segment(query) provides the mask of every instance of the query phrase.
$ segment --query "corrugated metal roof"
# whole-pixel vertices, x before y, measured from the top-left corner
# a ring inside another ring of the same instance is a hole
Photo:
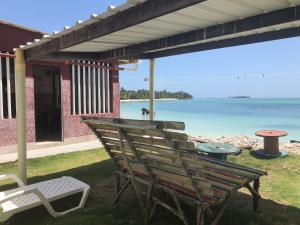
[[[148,21],[127,28],[68,48],[61,50],[63,52],[101,52],[115,49],[166,37],[194,30],[237,20],[294,6],[300,5],[300,0],[212,0],[208,0],[200,3]],[[62,36],[74,30],[79,29],[96,21],[103,19],[148,0],[128,0],[127,3],[117,7],[110,7],[108,11],[99,15],[92,15],[90,19],[84,22],[78,21],[74,27],[66,27],[63,31],[49,35],[45,35],[44,39],[23,47],[24,49],[28,49],[32,47],[48,41],[53,38]],[[299,26],[299,22],[287,23],[265,28],[240,33],[229,36],[229,35],[216,38],[216,40],[220,40],[231,37],[242,36],[270,31],[280,29],[284,29]],[[207,39],[198,43],[207,42]],[[209,39],[211,42],[213,39]]]
[[[43,39],[33,43],[29,43],[25,46],[21,46],[22,49],[28,49],[34,46],[41,44],[50,40],[51,39],[62,36],[75,30],[77,30],[85,26],[93,23],[100,20],[104,19],[117,13],[123,11],[140,3],[147,1],[148,0],[127,0],[127,2],[117,7],[113,6],[108,7],[106,12],[99,14],[92,14],[88,20],[83,21],[77,20],[73,26],[64,26],[62,31],[55,31],[51,34],[47,34],[43,36]]]

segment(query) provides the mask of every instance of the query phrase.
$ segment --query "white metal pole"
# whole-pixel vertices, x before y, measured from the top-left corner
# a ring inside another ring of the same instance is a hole
[[[88,111],[90,115],[92,113],[91,108],[91,66],[88,66],[88,107],[89,105],[88,110],[90,111]],[[87,63],[90,64],[90,62]]]
[[[101,90],[100,83],[101,85],[100,78],[101,78],[100,73],[101,75],[100,70],[101,70],[100,67],[98,67],[97,75],[97,79],[98,87],[97,85],[98,89],[98,113],[101,113]],[[101,65],[98,61],[98,66],[100,66]]]
[[[4,118],[3,101],[3,92],[2,77],[2,59],[0,55],[0,119],[3,119]]]
[[[80,65],[78,65],[77,68],[78,84],[78,114],[80,115],[82,113],[81,108],[81,72]],[[79,61],[78,61],[79,63],[81,62]]]
[[[103,96],[102,94],[103,98],[102,96],[103,100],[103,113],[107,112],[106,111],[106,93],[105,95],[106,91],[105,78],[106,73],[104,72],[106,71],[103,67],[102,69],[102,92]],[[103,63],[103,66],[105,66],[105,63]]]
[[[17,120],[17,135],[18,157],[18,175],[22,181],[26,184],[27,180],[27,176],[26,155],[27,150],[26,147],[26,101],[25,94],[26,96],[25,81],[25,75],[26,77],[25,66],[24,53],[22,49],[17,49],[16,52],[16,64],[15,68],[16,73],[15,76],[17,80],[16,96],[17,110],[16,116]]]
[[[10,61],[9,57],[6,57],[6,70],[7,86],[7,102],[8,114],[8,118],[10,119],[12,118],[11,103],[11,90],[10,73]],[[7,54],[9,54],[8,52]]]
[[[86,106],[86,68],[87,67],[83,66],[83,111],[85,115],[87,113]],[[85,61],[82,62],[85,64]]]
[[[150,59],[150,77],[149,90],[150,94],[149,92],[150,97],[149,102],[150,120],[154,120],[155,113],[154,110],[155,93],[154,84],[154,71],[155,63],[155,59]]]
[[[72,110],[72,114],[75,115],[76,113],[75,108],[76,108],[75,93],[75,82],[76,84],[75,77],[75,66],[76,65],[72,64],[72,106],[73,106]]]
[[[107,108],[109,114],[111,112],[110,101],[110,71],[111,70],[107,69],[107,101],[108,105]],[[107,68],[108,67],[111,65],[107,64]]]
[[[96,67],[93,68],[93,80],[92,78],[93,86],[93,113],[95,114],[97,112],[96,97]],[[95,60],[93,63],[94,67],[96,65],[96,64]]]

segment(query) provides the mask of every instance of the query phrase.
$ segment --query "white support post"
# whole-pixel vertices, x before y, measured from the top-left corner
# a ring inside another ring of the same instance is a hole
[[[12,117],[12,113],[11,108],[12,110],[11,103],[11,88],[10,71],[10,61],[9,57],[6,57],[6,70],[7,86],[7,100],[8,114],[8,118],[11,119]],[[9,54],[8,52],[7,54]]]
[[[154,120],[155,113],[154,106],[155,97],[154,80],[154,73],[155,63],[155,59],[150,59],[150,80],[149,85],[150,83],[149,91],[150,96],[148,97],[150,97],[149,101],[150,105],[149,106],[150,116],[150,120]]]
[[[78,65],[77,68],[78,72],[77,70],[78,82],[78,114],[80,115],[82,113],[81,108],[81,76],[80,65]]]
[[[3,91],[2,76],[2,58],[0,55],[0,119],[3,119],[4,117],[4,113],[3,106],[4,108],[3,101]]]
[[[93,68],[93,82],[92,80],[93,84],[93,113],[95,114],[97,111],[96,96],[96,67]],[[95,60],[93,63],[94,67],[96,65],[96,64]]]
[[[107,69],[107,111],[110,113],[111,112],[110,107],[110,71],[111,70]],[[109,64],[106,65],[109,67]]]
[[[87,113],[86,106],[86,70],[85,72],[86,68],[87,67],[83,66],[83,111],[85,115]],[[85,64],[85,61],[82,62]]]
[[[98,86],[97,84],[98,90],[97,89],[98,96],[98,113],[101,113],[101,90],[100,83],[101,85],[100,78],[100,67],[98,67],[97,74],[97,82]],[[98,61],[98,66],[99,66],[101,65]]]
[[[72,64],[72,108],[73,106],[72,110],[72,114],[75,115],[76,113],[75,108],[76,108],[75,93],[75,66],[76,65]]]
[[[88,66],[88,111],[90,115],[92,113],[91,108],[91,68],[92,67]],[[87,63],[90,64],[90,62]]]
[[[103,105],[103,113],[107,112],[106,111],[106,92],[105,77],[105,71],[106,71],[103,67],[102,70],[102,93],[103,95],[102,94],[103,98],[102,96],[103,103],[102,101]],[[105,63],[103,63],[104,68],[105,67]]]
[[[16,53],[16,64],[15,69],[16,67],[16,72],[15,76],[17,80],[16,94],[17,112],[16,116],[17,120],[17,136],[18,158],[18,175],[21,180],[26,184],[27,180],[27,176],[26,153],[27,152],[26,145],[26,100],[25,95],[26,97],[25,80],[25,65],[24,54],[23,50],[17,48]]]

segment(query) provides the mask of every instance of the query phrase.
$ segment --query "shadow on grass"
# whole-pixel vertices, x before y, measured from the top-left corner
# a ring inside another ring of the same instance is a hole
[[[61,218],[52,218],[42,206],[19,214],[12,217],[6,224],[17,225],[98,225],[113,225],[122,224],[143,225],[143,220],[133,191],[130,188],[121,199],[119,205],[112,205],[111,203],[115,193],[115,182],[113,174],[114,170],[114,166],[111,160],[106,160],[99,163],[92,164],[44,176],[34,177],[29,179],[29,183],[33,183],[62,176],[71,176],[90,184],[91,188],[91,192],[84,209],[69,214]],[[255,213],[252,209],[252,201],[251,196],[243,193],[238,193],[233,199],[229,207],[226,211],[221,220],[220,225],[283,225],[294,225],[299,224],[300,218],[300,209],[298,208],[277,203],[271,200],[262,200],[260,206],[259,212]],[[182,225],[181,221],[170,213],[160,208],[155,216],[151,224],[156,225],[170,224],[177,225]],[[72,196],[72,197],[58,201],[54,203],[55,207],[61,209],[65,208],[77,203],[79,196]],[[187,207],[185,211],[189,218],[193,221],[195,216],[194,208]]]

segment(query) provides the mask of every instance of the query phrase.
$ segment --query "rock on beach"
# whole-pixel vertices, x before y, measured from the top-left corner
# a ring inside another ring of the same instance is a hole
[[[264,148],[263,147],[263,139],[258,137],[244,136],[229,136],[211,137],[207,137],[203,136],[193,137],[192,136],[188,138],[190,141],[204,143],[210,142],[223,143],[231,144],[237,147],[244,149],[254,149],[252,150]],[[300,143],[290,143],[282,141],[280,143],[280,149],[284,150],[290,152],[288,153],[300,154]]]

